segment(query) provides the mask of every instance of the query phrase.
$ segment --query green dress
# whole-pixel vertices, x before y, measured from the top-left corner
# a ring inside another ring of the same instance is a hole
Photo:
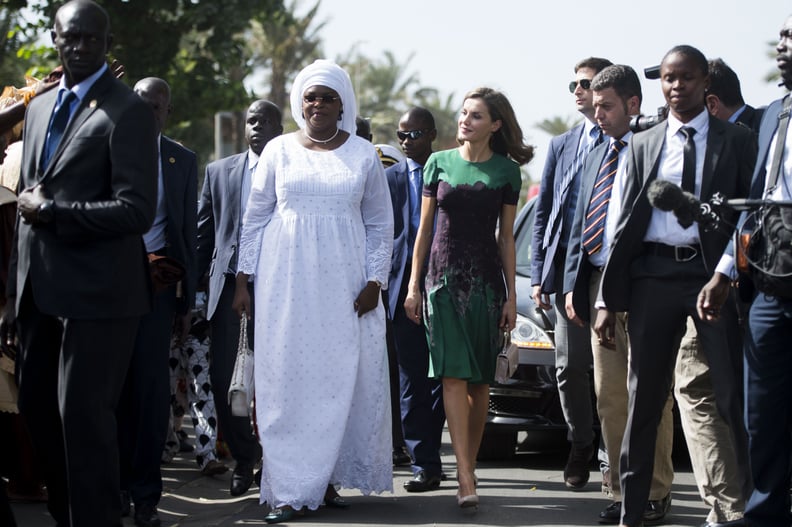
[[[517,205],[521,181],[519,164],[497,153],[481,164],[465,161],[457,149],[432,153],[424,168],[424,186],[423,195],[437,199],[437,216],[425,284],[427,336],[431,355],[429,375],[434,378],[447,377],[464,379],[471,383],[488,384],[493,383],[496,357],[499,351],[501,332],[498,326],[506,293],[502,267],[496,239],[497,222],[504,204]]]

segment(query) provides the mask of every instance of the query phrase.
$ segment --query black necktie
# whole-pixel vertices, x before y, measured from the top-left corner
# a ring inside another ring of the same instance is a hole
[[[694,138],[696,131],[693,127],[683,127],[679,130],[686,136],[686,140],[683,151],[683,169],[681,185],[682,190],[695,195],[696,163],[696,148]]]
[[[46,142],[44,150],[44,155],[42,159],[42,167],[46,168],[62,137],[70,117],[71,103],[77,97],[72,91],[66,91],[58,109],[55,113],[52,120],[49,131],[49,135]]]

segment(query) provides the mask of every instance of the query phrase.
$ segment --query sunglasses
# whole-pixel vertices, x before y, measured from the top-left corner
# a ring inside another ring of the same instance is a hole
[[[409,138],[413,140],[416,140],[424,136],[428,130],[412,130],[408,131],[397,131],[396,133],[399,140],[403,141]]]
[[[570,93],[574,93],[578,85],[584,90],[589,90],[591,86],[591,79],[581,79],[578,81],[571,81],[569,84],[569,89]]]
[[[330,104],[334,102],[340,98],[338,96],[328,95],[316,95],[310,94],[312,95],[307,95],[303,97],[303,102],[310,104],[314,103],[318,101],[325,104]]]

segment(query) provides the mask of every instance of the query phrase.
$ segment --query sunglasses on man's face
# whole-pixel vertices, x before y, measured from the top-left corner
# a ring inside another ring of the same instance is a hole
[[[338,96],[328,95],[316,95],[310,94],[312,95],[305,95],[303,98],[304,102],[310,104],[314,103],[318,101],[325,104],[330,104],[334,102],[340,98]]]
[[[578,85],[584,90],[589,90],[591,86],[591,79],[581,79],[578,81],[571,81],[569,84],[569,89],[570,93],[574,93]]]
[[[427,132],[424,130],[411,130],[409,131],[397,131],[396,133],[399,140],[403,141],[409,138],[413,140],[416,140],[422,137]]]

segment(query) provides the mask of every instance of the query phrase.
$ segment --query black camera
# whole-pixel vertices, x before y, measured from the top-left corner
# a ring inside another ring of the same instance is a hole
[[[632,117],[630,121],[629,127],[632,132],[636,133],[647,130],[664,121],[667,117],[668,113],[668,109],[667,104],[658,108],[656,115],[640,115]],[[655,80],[660,78],[660,65],[644,68],[644,74],[647,79]]]

